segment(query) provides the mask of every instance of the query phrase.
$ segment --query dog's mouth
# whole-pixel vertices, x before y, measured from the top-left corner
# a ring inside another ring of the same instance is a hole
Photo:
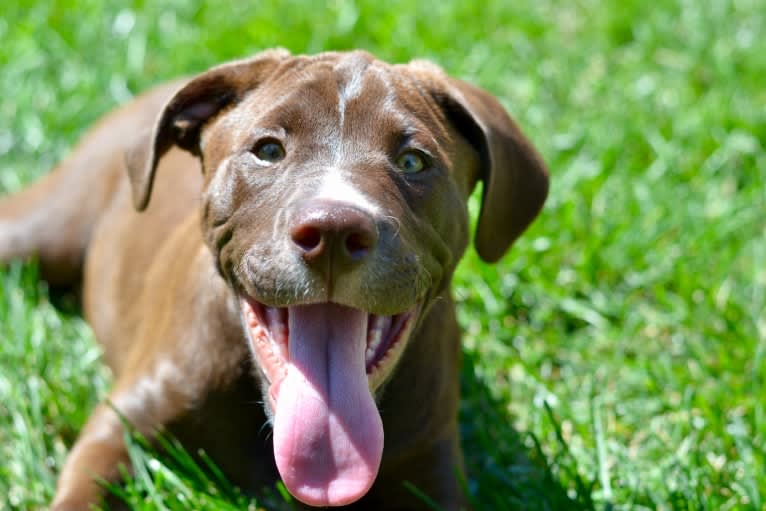
[[[403,352],[419,312],[419,306],[397,315],[383,316],[332,303],[324,303],[277,308],[266,306],[249,297],[241,297],[240,303],[253,354],[269,383],[268,397],[273,416],[275,457],[280,474],[289,491],[302,502],[316,506],[340,506],[356,501],[368,491],[377,476],[383,450],[383,427],[374,399],[374,393],[389,375]]]

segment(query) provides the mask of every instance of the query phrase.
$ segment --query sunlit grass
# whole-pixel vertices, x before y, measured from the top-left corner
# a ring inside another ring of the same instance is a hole
[[[93,119],[151,84],[276,45],[300,52],[363,47],[393,62],[423,56],[498,95],[542,152],[553,171],[552,193],[542,216],[499,266],[486,266],[471,252],[457,274],[455,289],[465,336],[461,425],[469,474],[466,485],[477,509],[762,509],[766,503],[766,415],[764,408],[766,368],[766,152],[766,11],[760,1],[560,2],[331,2],[324,6],[303,0],[275,3],[115,2],[64,0],[44,3],[16,2],[3,6],[0,21],[0,192],[11,192],[45,172],[63,156]],[[51,496],[56,474],[77,431],[109,383],[91,334],[66,301],[56,310],[32,265],[14,265],[0,274],[0,509],[42,509]],[[246,505],[236,493],[208,491],[215,471],[200,474],[182,453],[157,458],[137,443],[130,450],[139,469],[136,479],[120,490],[139,509],[230,509]],[[257,502],[270,508],[283,499],[277,492]]]

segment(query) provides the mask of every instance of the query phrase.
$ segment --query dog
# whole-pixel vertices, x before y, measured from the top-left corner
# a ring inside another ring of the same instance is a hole
[[[427,507],[404,485],[405,480],[447,510],[466,505],[458,480],[463,468],[457,421],[460,338],[450,291],[451,277],[470,240],[467,199],[480,181],[483,191],[474,244],[482,260],[495,263],[538,215],[548,192],[549,174],[541,157],[494,97],[422,60],[391,66],[360,50],[299,57],[277,48],[213,68],[192,78],[160,86],[101,119],[57,169],[20,193],[0,199],[0,262],[35,255],[45,278],[55,285],[81,284],[84,316],[92,327],[116,380],[108,398],[94,410],[66,459],[51,508],[56,511],[85,510],[105,497],[101,481],[119,481],[121,465],[130,465],[123,439],[126,422],[148,438],[167,430],[193,453],[203,448],[231,481],[250,493],[281,480],[292,495],[306,506],[345,506],[349,509],[413,510]]]

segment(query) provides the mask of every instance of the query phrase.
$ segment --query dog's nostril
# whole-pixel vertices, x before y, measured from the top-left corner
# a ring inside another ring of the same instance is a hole
[[[294,243],[303,249],[304,251],[309,252],[318,248],[322,242],[322,233],[320,229],[314,226],[306,225],[293,230],[291,234]]]
[[[346,236],[345,245],[347,252],[353,259],[357,259],[363,257],[372,247],[374,243],[373,237],[369,234],[360,232],[353,232]]]

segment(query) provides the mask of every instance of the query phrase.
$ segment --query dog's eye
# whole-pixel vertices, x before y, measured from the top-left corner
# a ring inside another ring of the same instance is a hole
[[[258,159],[268,163],[274,163],[282,160],[285,156],[285,151],[282,145],[277,141],[270,139],[258,142],[252,151]]]
[[[421,171],[427,167],[427,163],[426,156],[418,150],[408,150],[404,152],[397,158],[396,163],[397,167],[405,174],[413,174]]]

